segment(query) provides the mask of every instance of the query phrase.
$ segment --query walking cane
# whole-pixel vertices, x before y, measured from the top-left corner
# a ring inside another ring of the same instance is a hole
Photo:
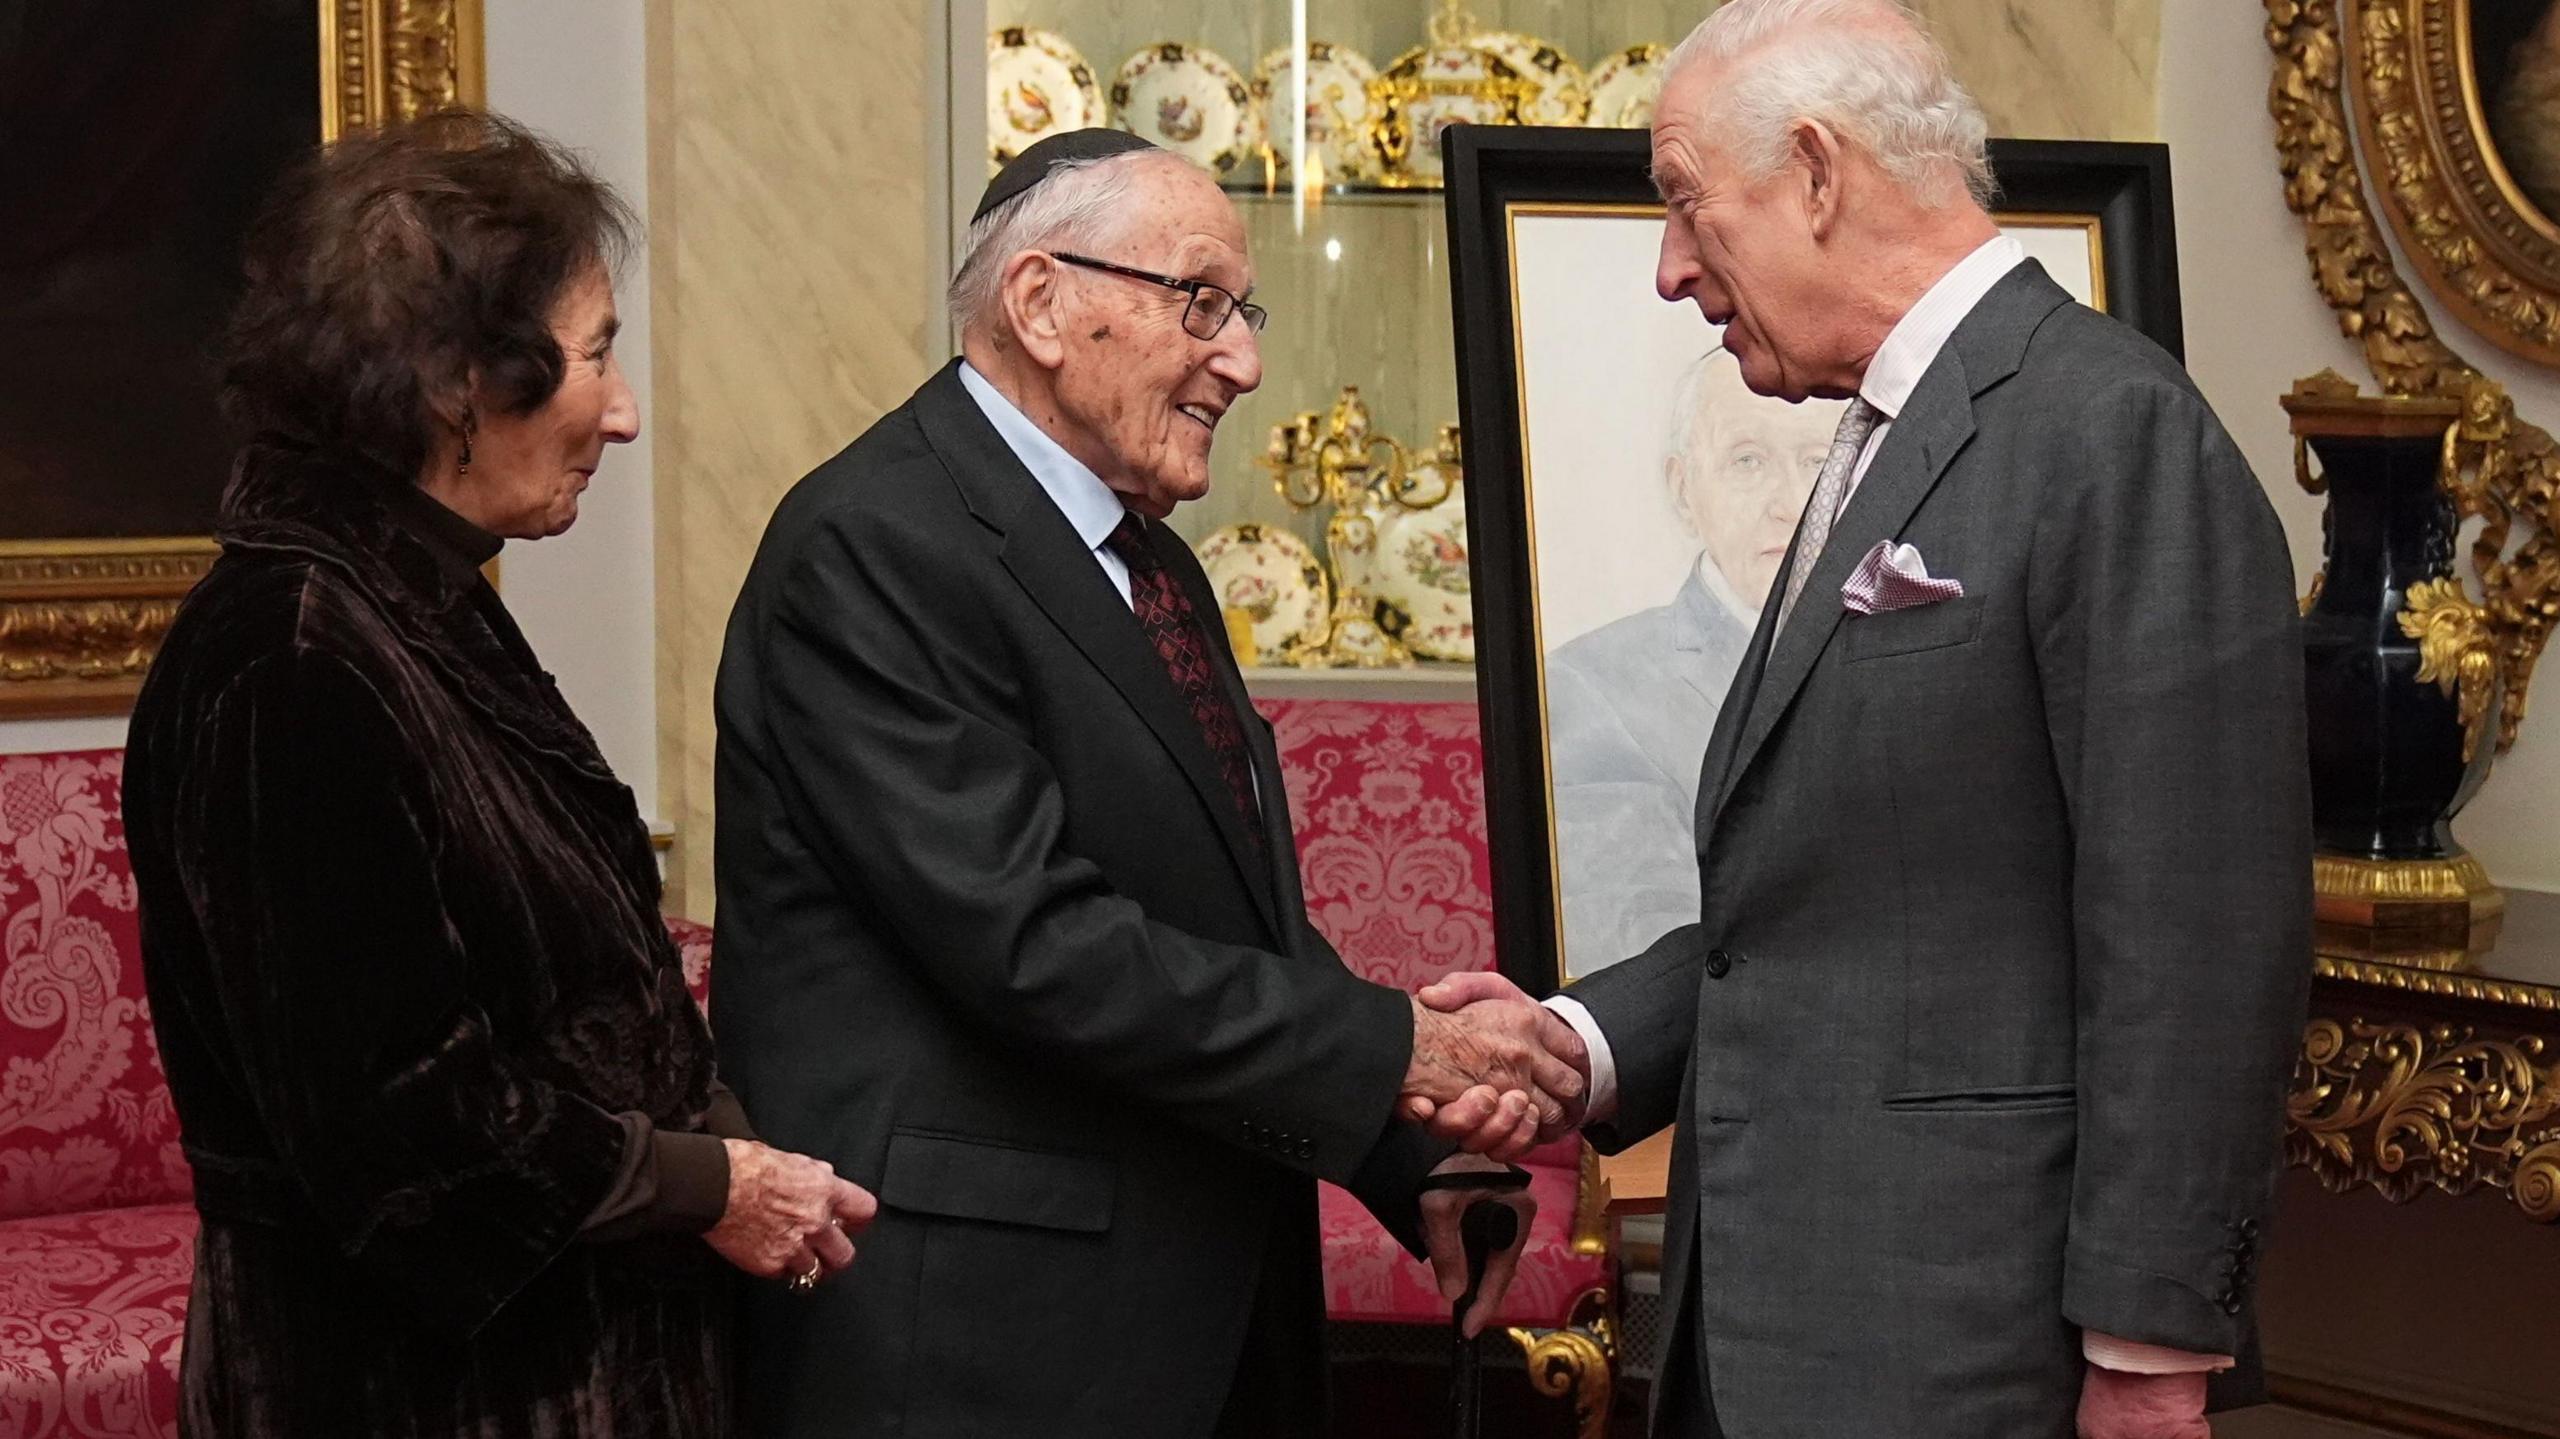
[[[1453,1351],[1451,1401],[1454,1439],[1479,1439],[1481,1428],[1481,1378],[1479,1345],[1464,1334],[1464,1319],[1476,1300],[1490,1255],[1509,1248],[1518,1236],[1518,1214],[1511,1206],[1488,1197],[1472,1202],[1461,1215],[1460,1228],[1467,1269],[1465,1290],[1453,1307],[1452,1324]],[[1463,1188],[1490,1193],[1525,1188],[1530,1176],[1516,1168],[1510,1170],[1440,1175],[1425,1181],[1426,1188]]]

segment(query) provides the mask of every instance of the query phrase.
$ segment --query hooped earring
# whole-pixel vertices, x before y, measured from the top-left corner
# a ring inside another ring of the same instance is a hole
[[[473,456],[473,440],[476,433],[476,413],[467,403],[462,420],[462,443],[459,456],[458,473],[467,475]]]

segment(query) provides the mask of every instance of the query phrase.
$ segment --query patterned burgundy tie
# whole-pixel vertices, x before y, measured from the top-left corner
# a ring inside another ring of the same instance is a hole
[[[1265,847],[1252,771],[1239,716],[1220,683],[1206,639],[1190,599],[1147,542],[1141,516],[1127,513],[1105,542],[1129,567],[1132,607],[1147,638],[1198,727],[1228,787],[1257,853]]]

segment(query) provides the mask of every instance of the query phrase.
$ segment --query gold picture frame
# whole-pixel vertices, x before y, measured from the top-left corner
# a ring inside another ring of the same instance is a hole
[[[114,714],[128,707],[180,600],[209,567],[218,550],[209,535],[96,539],[0,541],[0,717]],[[441,108],[484,101],[482,0],[316,0],[319,16],[320,136],[325,142],[351,129],[404,120]]]
[[[2483,521],[2471,548],[2471,570],[2491,625],[2504,684],[2496,738],[2500,753],[2512,746],[2525,711],[2534,669],[2560,606],[2560,540],[2551,521],[2560,487],[2560,447],[2546,431],[2517,417],[2511,400],[2445,343],[2395,262],[2357,168],[2357,141],[2382,184],[2383,206],[2420,275],[2452,312],[2506,349],[2560,364],[2560,232],[2525,200],[2487,142],[2470,70],[2469,0],[2264,0],[2275,63],[2269,93],[2286,202],[2304,223],[2313,281],[2386,395],[2464,399],[2466,429],[2502,436],[2455,497],[2465,517]]]

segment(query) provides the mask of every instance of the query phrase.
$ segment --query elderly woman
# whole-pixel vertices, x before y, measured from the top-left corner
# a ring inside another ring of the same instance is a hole
[[[224,504],[223,555],[181,609],[132,719],[126,805],[153,1013],[203,1216],[183,1360],[185,1428],[198,1435],[721,1435],[729,1430],[725,1325],[728,1267],[804,1288],[848,1262],[873,1200],[819,1162],[758,1145],[714,1074],[712,1048],[659,915],[660,884],[639,812],[481,574],[503,542],[569,528],[607,445],[633,439],[640,417],[616,360],[609,265],[624,243],[625,213],[608,189],[557,148],[503,120],[460,113],[339,142],[287,181],[254,231],[225,390],[247,439]]]

